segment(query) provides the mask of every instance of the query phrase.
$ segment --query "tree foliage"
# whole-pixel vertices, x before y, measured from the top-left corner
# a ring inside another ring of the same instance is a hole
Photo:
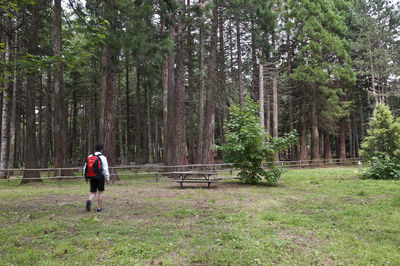
[[[394,118],[388,106],[379,103],[376,110],[374,113],[370,123],[370,129],[366,130],[368,135],[361,146],[362,150],[359,152],[364,158],[370,162],[370,168],[366,171],[362,173],[361,178],[384,179],[400,179],[400,162],[399,158],[400,152],[400,121],[398,118]]]
[[[374,113],[370,123],[370,129],[367,130],[367,136],[365,140],[361,146],[362,150],[361,149],[360,153],[367,161],[374,157],[379,158],[384,158],[387,156],[391,158],[398,157],[400,154],[400,120],[393,117],[389,107],[383,104],[378,104],[377,110]]]
[[[282,169],[275,164],[275,154],[288,148],[297,141],[296,135],[292,133],[284,137],[272,138],[259,123],[258,110],[258,104],[248,97],[244,101],[243,106],[237,105],[231,106],[229,119],[226,125],[227,134],[226,135],[226,143],[219,148],[225,152],[225,157],[226,161],[234,163],[234,166],[241,170],[239,176],[247,183],[254,184],[259,182],[263,179],[269,183],[276,183],[279,179],[282,173]],[[268,169],[263,168],[264,164]]]

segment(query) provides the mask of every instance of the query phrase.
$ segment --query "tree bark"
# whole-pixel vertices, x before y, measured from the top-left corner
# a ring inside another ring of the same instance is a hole
[[[314,89],[312,100],[311,123],[311,160],[315,160],[316,161],[320,160],[319,145],[319,135],[318,128],[317,111],[316,94]]]
[[[176,121],[175,126],[175,145],[174,162],[178,165],[187,165],[187,153],[185,115],[185,88],[184,84],[185,64],[185,29],[184,20],[185,0],[179,0],[180,6],[178,17],[177,36],[177,43],[176,66],[176,76],[175,99],[175,117]]]
[[[130,72],[129,63],[128,53],[129,52],[125,51],[125,91],[126,111],[126,145],[126,155],[125,162],[130,162],[131,160],[132,145],[131,128],[132,125],[130,121],[131,121],[130,108],[130,75],[129,70]]]
[[[173,155],[175,152],[174,137],[175,139],[175,112],[174,108],[175,102],[175,71],[174,67],[175,61],[172,51],[168,59],[168,104],[167,119],[168,123],[167,128],[167,165],[171,165],[175,164]],[[174,27],[170,26],[169,31],[171,40],[175,42],[175,31]]]
[[[352,122],[353,122],[351,118],[353,118],[352,117],[351,113],[347,121],[347,127],[349,139],[349,154],[350,158],[354,158],[354,143],[353,139]]]
[[[188,57],[188,102],[188,125],[189,123],[188,132],[188,160],[190,164],[194,163],[195,152],[194,131],[194,99],[193,95],[194,83],[194,78],[193,55],[193,44],[192,29],[191,25],[188,25],[187,38],[187,47],[188,47],[187,51]],[[190,0],[187,0],[187,6],[191,7],[190,6]]]
[[[152,141],[152,136],[151,132],[152,132],[151,113],[150,114],[151,106],[151,97],[150,92],[148,88],[146,88],[146,102],[147,110],[146,114],[147,122],[147,147],[148,153],[147,151],[148,157],[148,159],[147,157],[149,163],[153,163],[154,161],[154,157]]]
[[[218,66],[219,72],[218,70],[219,77],[218,75],[219,87],[219,101],[218,99],[219,105],[219,125],[220,144],[225,144],[225,137],[224,122],[226,118],[227,108],[227,103],[229,98],[228,95],[229,95],[226,86],[227,83],[225,59],[225,50],[224,43],[225,45],[224,36],[224,17],[223,15],[224,9],[220,6],[218,12],[219,19],[218,27],[219,33],[219,55]]]
[[[135,140],[135,162],[138,164],[142,163],[142,159],[141,138],[141,120],[140,122],[141,116],[140,100],[141,96],[141,67],[138,63],[136,70],[136,76],[137,80],[136,87],[136,115]]]
[[[325,131],[324,132],[324,149],[324,153],[325,163],[331,164],[332,162],[332,157],[330,145],[330,136],[329,132]]]
[[[18,104],[17,99],[19,96],[19,90],[18,92],[19,84],[19,76],[17,68],[14,68],[14,75],[13,86],[11,114],[10,133],[10,138],[9,157],[8,168],[13,168],[17,167],[16,165],[16,161],[17,155],[16,157],[17,145],[16,139],[17,129],[17,106]],[[15,47],[14,52],[14,60],[18,60],[19,56],[18,55],[19,48],[18,39],[18,31],[15,31],[15,39],[14,43]]]
[[[212,25],[211,29],[210,52],[208,69],[207,82],[207,90],[206,113],[205,117],[204,142],[204,153],[203,164],[214,164],[214,154],[212,148],[215,142],[214,136],[215,122],[215,104],[214,100],[215,96],[216,72],[217,48],[217,41],[218,19],[218,4],[215,4],[213,11]]]
[[[168,129],[167,131],[168,125],[168,57],[163,58],[162,67],[162,78],[163,100],[163,122],[162,126],[163,130],[162,137],[162,158],[163,164],[167,164],[167,143]],[[161,26],[161,32],[164,33],[166,32],[166,26],[164,21],[162,21]]]
[[[100,97],[101,101],[101,109],[100,115],[101,115],[99,127],[99,140],[104,146],[104,154],[107,158],[109,166],[111,167],[116,165],[116,129],[115,125],[116,111],[116,106],[115,101],[116,97],[115,92],[115,77],[117,64],[116,51],[107,45],[104,45],[102,50],[101,65],[102,68],[100,89],[101,93]],[[113,180],[118,180],[118,176],[112,176]],[[116,171],[110,171],[110,174],[116,174]]]
[[[10,78],[7,69],[4,74],[4,87],[2,103],[2,109],[1,132],[1,137],[0,160],[0,169],[7,169],[8,165],[9,149],[9,133],[10,129],[9,118],[9,106],[10,98],[9,100],[10,86]],[[10,37],[6,32],[5,37],[5,51],[4,62],[6,66],[9,66],[11,54],[11,39]],[[0,178],[7,178],[7,171],[0,171]]]
[[[277,78],[277,74],[274,65],[273,70],[273,80],[272,84],[273,84],[272,88],[273,98],[273,137],[278,137],[278,95]]]
[[[252,30],[251,37],[251,52],[252,58],[252,85],[253,85],[252,89],[253,99],[257,101],[259,98],[259,72],[258,74],[259,69],[259,65],[257,62],[257,52],[255,40],[254,30]],[[252,20],[251,25],[251,27],[254,28],[254,23]]]
[[[27,78],[26,105],[26,140],[24,156],[26,169],[38,169],[36,142],[35,103],[36,93],[36,80],[37,70],[33,70],[28,73]],[[39,18],[39,3],[37,3],[32,6],[31,15],[31,22],[29,34],[28,38],[29,40],[28,53],[33,55],[37,55],[37,38]],[[24,171],[23,179],[20,184],[28,183],[34,181],[41,181],[39,172],[32,170]]]
[[[346,140],[345,127],[346,129],[345,123],[345,119],[342,120],[339,131],[339,158],[341,162],[345,160],[346,158]]]
[[[198,130],[197,151],[196,162],[200,164],[203,160],[203,155],[204,121],[204,93],[205,89],[204,82],[205,77],[204,70],[204,13],[201,16],[201,22],[199,38],[199,73],[200,71],[199,80],[199,92],[198,121]]]
[[[271,80],[269,79],[266,83],[266,91],[265,102],[266,100],[265,107],[265,111],[266,115],[265,120],[265,126],[268,133],[269,134],[272,136],[271,127],[271,102],[270,98],[271,92],[271,87],[270,82]]]
[[[260,111],[259,110],[260,119],[260,123],[262,128],[264,128],[265,123],[264,112],[264,71],[262,61],[263,54],[262,52],[262,48],[259,48],[259,72],[258,70],[259,76],[259,83],[258,81],[259,86],[258,91],[259,89],[259,94],[258,92],[259,97]]]
[[[371,74],[372,92],[374,99],[374,112],[377,108],[377,106],[379,102],[378,96],[376,90],[375,70],[374,68],[372,56],[372,48],[370,36],[368,36],[368,43],[370,66]]]
[[[364,118],[363,105],[360,94],[359,96],[358,94],[359,104],[359,108],[360,124],[361,138],[360,143],[363,143],[365,138],[365,131]]]
[[[307,138],[306,133],[306,121],[305,102],[304,95],[303,93],[303,98],[300,105],[300,160],[303,161],[307,161],[308,159],[307,143],[306,138]]]
[[[51,108],[51,98],[50,94],[52,81],[51,76],[52,74],[50,68],[47,72],[47,83],[45,89],[45,104],[46,106],[44,116],[44,123],[43,144],[43,162],[42,166],[45,168],[49,167],[48,166],[49,158],[49,148],[51,142],[49,140],[51,132],[52,132],[51,127],[51,115],[50,115],[52,111]]]
[[[122,121],[122,116],[123,112],[122,107],[123,97],[122,99],[121,79],[121,75],[122,74],[118,73],[118,103],[117,107],[118,117],[118,133],[119,149],[120,163],[123,165],[127,164],[126,163],[126,157],[127,151],[126,151],[128,147],[126,145],[125,146],[123,134],[124,136]]]
[[[38,109],[38,120],[37,127],[38,125],[37,136],[37,147],[39,164],[39,168],[43,168],[43,148],[42,144],[43,124],[43,81],[44,77],[40,72],[39,81],[39,93],[37,111]]]
[[[237,81],[238,79],[239,97],[239,103],[241,107],[243,104],[243,97],[244,97],[243,93],[242,74],[242,60],[241,56],[242,52],[241,43],[240,21],[237,21],[236,27],[237,39],[237,52],[238,76]]]
[[[68,153],[67,128],[67,120],[65,107],[64,94],[63,65],[61,58],[62,56],[61,18],[62,7],[61,6],[61,0],[54,0],[54,24],[53,37],[54,45],[53,49],[54,55],[58,57],[58,58],[55,64],[54,76],[54,80],[55,104],[58,108],[54,108],[54,124],[55,158],[55,168],[64,168],[68,166],[67,157]],[[60,171],[61,175],[70,175],[73,174],[69,171]]]

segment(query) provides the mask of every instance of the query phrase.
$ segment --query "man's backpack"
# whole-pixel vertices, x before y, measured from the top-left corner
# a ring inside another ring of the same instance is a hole
[[[87,178],[91,178],[100,177],[102,174],[102,165],[100,157],[100,153],[99,155],[96,155],[92,154],[87,158],[85,172],[85,177]]]

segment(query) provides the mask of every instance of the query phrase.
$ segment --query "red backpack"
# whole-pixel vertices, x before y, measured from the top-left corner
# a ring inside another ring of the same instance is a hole
[[[102,175],[102,165],[100,157],[101,154],[97,155],[91,154],[93,155],[89,155],[86,161],[85,176],[86,178],[90,178],[99,177]]]

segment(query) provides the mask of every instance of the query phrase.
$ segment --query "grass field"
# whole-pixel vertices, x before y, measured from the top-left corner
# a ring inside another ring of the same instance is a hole
[[[207,190],[206,185],[190,186],[180,190],[179,184],[162,179],[159,183],[150,178],[129,178],[106,188],[103,213],[86,212],[84,208],[88,193],[88,187],[83,180],[63,182],[60,188],[57,181],[50,181],[40,184],[21,186],[16,182],[0,182],[0,265],[18,264],[49,265],[93,264],[118,265],[162,265],[267,265],[272,264],[299,265],[322,264],[326,265],[347,264],[366,265],[400,265],[400,181],[359,180],[355,168],[345,167],[287,171],[276,186],[260,185],[256,186],[244,185],[236,181],[225,181]]]

